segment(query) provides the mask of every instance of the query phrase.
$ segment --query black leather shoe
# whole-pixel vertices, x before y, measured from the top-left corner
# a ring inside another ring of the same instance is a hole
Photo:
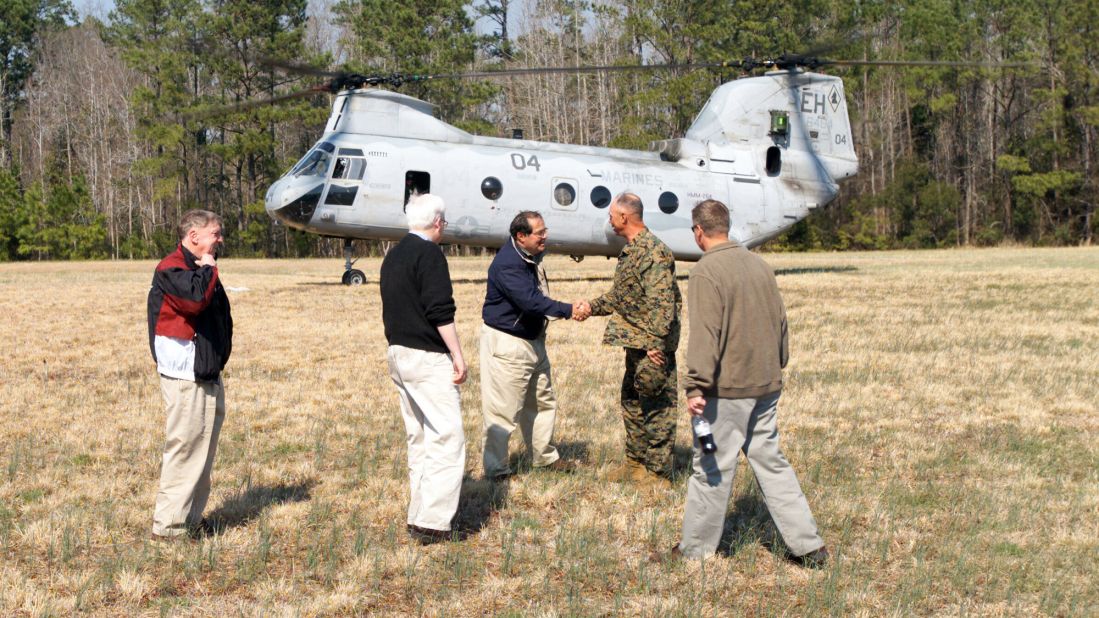
[[[422,545],[428,545],[451,540],[452,536],[451,531],[429,529],[409,524],[408,525],[408,531],[411,538]]]
[[[203,518],[196,524],[189,526],[187,534],[193,539],[196,540],[216,535],[218,531],[217,527],[206,518]]]
[[[791,561],[803,567],[813,569],[820,569],[824,567],[828,561],[830,556],[827,547],[823,546],[818,549],[801,556],[795,556],[791,557]]]

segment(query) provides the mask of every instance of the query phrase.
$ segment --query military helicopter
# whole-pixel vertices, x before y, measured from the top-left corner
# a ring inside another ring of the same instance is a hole
[[[404,207],[413,194],[431,192],[446,200],[448,225],[441,242],[499,248],[507,239],[510,221],[520,210],[539,209],[552,232],[546,249],[581,259],[585,256],[616,256],[625,244],[608,225],[606,210],[615,195],[628,190],[642,197],[646,225],[668,245],[678,259],[693,261],[702,256],[691,233],[690,209],[699,201],[712,198],[731,206],[731,235],[750,248],[766,242],[837,197],[840,183],[858,173],[858,166],[842,79],[812,71],[827,64],[975,65],[971,63],[933,62],[833,61],[804,55],[784,55],[772,60],[746,60],[712,64],[517,69],[508,71],[418,76],[312,72],[332,78],[326,85],[312,89],[336,95],[323,134],[310,151],[266,191],[266,209],[271,217],[295,229],[345,240],[344,285],[364,284],[365,273],[353,268],[351,239],[399,240],[407,231]],[[397,87],[409,81],[473,77],[479,78],[538,73],[630,70],[656,68],[707,68],[772,69],[761,75],[734,79],[716,88],[683,137],[654,142],[650,151],[603,148],[526,140],[516,131],[511,139],[473,135],[434,117],[432,104],[379,86]]]

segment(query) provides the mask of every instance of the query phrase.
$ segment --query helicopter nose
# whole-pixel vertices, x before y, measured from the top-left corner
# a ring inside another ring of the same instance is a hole
[[[314,213],[324,188],[323,183],[313,185],[301,186],[291,182],[293,178],[283,178],[273,184],[269,189],[265,198],[265,208],[270,216],[285,223],[291,227],[302,228],[308,224]]]

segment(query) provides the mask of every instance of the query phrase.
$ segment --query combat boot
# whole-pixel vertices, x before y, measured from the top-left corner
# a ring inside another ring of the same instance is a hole
[[[635,471],[632,480],[640,487],[645,489],[654,490],[666,489],[669,485],[669,481],[663,476],[655,473],[642,466],[640,469]]]
[[[618,482],[635,481],[639,474],[646,473],[644,466],[633,460],[627,459],[624,463],[612,469],[606,476],[607,480]]]

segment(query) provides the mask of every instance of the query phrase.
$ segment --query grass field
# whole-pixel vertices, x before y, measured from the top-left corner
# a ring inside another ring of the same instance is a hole
[[[1099,601],[1099,249],[991,250],[763,256],[776,267],[790,317],[793,355],[779,412],[784,445],[835,559],[824,571],[808,571],[787,562],[748,467],[740,466],[721,554],[711,560],[664,566],[648,563],[649,551],[671,547],[681,524],[690,436],[685,412],[678,427],[679,478],[672,488],[653,493],[605,481],[605,472],[622,460],[622,428],[616,401],[622,366],[621,351],[600,346],[604,320],[553,324],[548,338],[560,408],[556,438],[564,455],[583,462],[574,476],[527,472],[497,491],[480,479],[480,404],[476,341],[488,259],[453,259],[459,330],[473,375],[462,391],[469,469],[457,522],[469,535],[462,541],[426,547],[410,544],[404,530],[407,484],[401,420],[386,368],[375,259],[358,263],[374,283],[353,289],[339,285],[340,261],[222,260],[236,324],[234,352],[225,376],[228,406],[208,512],[225,530],[199,543],[156,544],[148,541],[163,435],[163,407],[146,335],[145,299],[154,263],[0,264],[0,615],[342,616],[347,615],[898,615],[1098,615]],[[608,288],[614,261],[548,259],[552,294],[566,300],[593,296]]]

